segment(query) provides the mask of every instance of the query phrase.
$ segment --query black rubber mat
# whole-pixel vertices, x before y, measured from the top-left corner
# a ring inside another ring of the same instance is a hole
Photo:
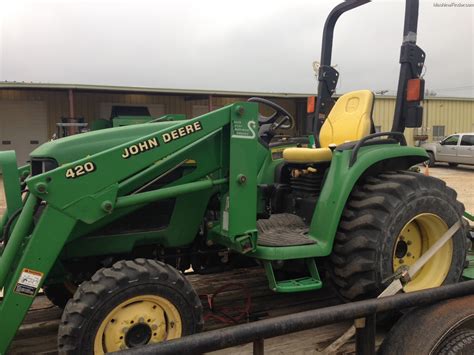
[[[276,214],[267,219],[257,220],[257,227],[259,232],[258,241],[258,245],[264,246],[277,247],[295,246],[315,244],[316,242],[307,235],[308,231],[308,228],[300,217],[292,214]]]

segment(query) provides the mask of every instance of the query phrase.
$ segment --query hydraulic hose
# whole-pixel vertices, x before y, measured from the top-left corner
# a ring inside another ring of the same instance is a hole
[[[9,236],[10,229],[12,225],[15,220],[20,214],[23,209],[24,208],[19,208],[21,209],[16,210],[9,218],[6,223],[3,229],[2,237],[0,241],[1,242],[3,242],[3,248],[4,246],[4,249],[7,244]]]

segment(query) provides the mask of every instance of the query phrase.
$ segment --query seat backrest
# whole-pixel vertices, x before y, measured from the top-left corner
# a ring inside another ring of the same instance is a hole
[[[319,138],[321,147],[325,148],[332,144],[338,145],[350,141],[355,141],[359,140],[370,133],[371,125],[371,119],[374,102],[374,94],[368,90],[360,90],[347,93],[341,96],[336,102],[324,123],[321,129]]]

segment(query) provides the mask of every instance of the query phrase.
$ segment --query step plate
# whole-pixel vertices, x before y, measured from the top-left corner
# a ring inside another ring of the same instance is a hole
[[[317,243],[307,235],[308,231],[308,228],[301,218],[292,214],[276,214],[267,219],[257,220],[257,227],[259,232],[258,241],[258,245],[272,247],[282,247],[308,245]]]

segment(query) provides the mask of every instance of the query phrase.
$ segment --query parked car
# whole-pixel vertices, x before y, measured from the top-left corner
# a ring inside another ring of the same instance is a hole
[[[448,136],[439,142],[427,143],[423,144],[422,146],[427,152],[429,156],[429,160],[428,162],[429,166],[433,166],[437,162],[447,162],[451,166],[456,166],[459,164],[463,164],[474,165],[474,133],[457,133]]]

